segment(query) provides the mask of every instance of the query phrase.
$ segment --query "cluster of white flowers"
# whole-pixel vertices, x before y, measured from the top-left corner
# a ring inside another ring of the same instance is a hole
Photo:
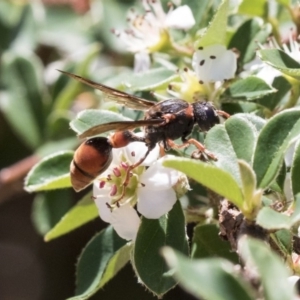
[[[113,149],[113,160],[109,168],[98,178],[94,181],[93,194],[101,219],[106,222],[110,223],[121,237],[127,240],[134,240],[138,231],[140,220],[138,213],[149,219],[156,219],[170,211],[177,199],[176,193],[173,188],[180,180],[183,174],[175,170],[161,166],[166,156],[159,159],[159,146],[152,150],[142,165],[132,170],[132,174],[126,187],[124,196],[120,199],[123,192],[123,184],[128,166],[135,163],[146,153],[147,149],[144,143],[134,142],[125,147],[120,149]],[[135,204],[137,207],[137,211],[134,209]]]
[[[150,64],[149,54],[159,50],[164,47],[170,42],[169,29],[175,29],[188,30],[194,26],[195,22],[191,9],[186,5],[180,6],[174,9],[172,4],[167,14],[164,12],[160,0],[142,0],[142,3],[145,13],[141,15],[136,13],[134,9],[131,10],[127,18],[129,26],[129,28],[125,30],[112,30],[122,41],[126,46],[128,51],[135,53],[135,71],[142,71],[149,68]]]

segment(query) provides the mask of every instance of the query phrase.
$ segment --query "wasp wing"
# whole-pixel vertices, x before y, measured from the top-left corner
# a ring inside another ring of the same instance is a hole
[[[155,102],[146,100],[126,93],[115,89],[104,85],[79,76],[65,71],[57,70],[60,72],[76,80],[85,84],[101,91],[105,94],[105,98],[109,100],[111,100],[124,105],[128,107],[128,108],[140,110],[147,110],[151,107],[157,103]]]
[[[112,122],[98,125],[92,127],[84,132],[82,134],[78,135],[80,139],[91,137],[111,130],[120,131],[127,130],[131,130],[137,128],[137,127],[150,126],[150,125],[155,126],[162,125],[164,122],[164,120],[154,119],[155,120],[152,119],[148,120],[127,121]]]

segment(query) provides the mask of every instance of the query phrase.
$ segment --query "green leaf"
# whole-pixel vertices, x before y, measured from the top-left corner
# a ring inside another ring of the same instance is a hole
[[[295,199],[293,206],[294,211],[293,211],[292,215],[289,216],[285,214],[278,212],[274,210],[269,207],[265,207],[260,210],[258,214],[256,222],[257,222],[257,224],[264,228],[268,230],[289,229],[300,220],[300,194],[298,194]]]
[[[284,74],[288,75],[298,80],[300,79],[300,64],[283,51],[282,50],[274,49],[264,49],[258,51],[258,55],[261,59],[263,61],[278,70]]]
[[[215,126],[208,132],[205,140],[205,144],[208,150],[209,150],[215,154],[218,160],[215,164],[222,169],[230,173],[239,184],[240,182],[240,174],[237,159],[242,159],[250,163],[251,162],[258,133],[258,131],[262,125],[261,119],[247,114],[236,114],[227,120],[224,125]]]
[[[256,118],[246,114],[237,114],[225,121],[225,128],[237,158],[242,159],[249,163],[251,163],[260,127],[262,123],[260,123],[262,119]],[[210,143],[213,144],[213,141]],[[212,147],[213,145],[209,146]]]
[[[59,140],[54,141],[50,141],[45,143],[40,147],[36,150],[36,154],[40,157],[44,157],[56,152],[69,150],[74,149],[77,145],[78,147],[78,140],[76,137],[72,137],[70,138],[66,138]]]
[[[256,188],[256,177],[254,172],[248,163],[242,160],[239,160],[238,162],[241,176],[242,188],[243,193],[245,201],[247,206],[250,207],[252,203],[252,199],[254,195]]]
[[[15,130],[28,146],[35,149],[41,142],[45,125],[45,117],[44,88],[42,80],[42,67],[40,61],[34,55],[28,56],[16,54],[12,52],[6,52],[2,57],[1,77],[3,81],[6,91],[1,93],[0,104],[1,109]]]
[[[214,300],[250,300],[254,299],[251,289],[246,283],[241,280],[241,276],[238,276],[234,265],[227,261],[221,258],[192,260],[186,257],[170,248],[163,248],[163,255],[179,283],[185,290],[199,299]]]
[[[261,241],[256,240],[245,237],[239,241],[239,252],[246,264],[250,262],[254,264],[255,268],[260,276],[262,282],[265,299],[280,300],[290,300],[296,298],[295,293],[290,282],[289,283],[287,279],[290,274],[289,274],[288,270],[281,259],[276,255],[272,253],[269,247]]]
[[[263,207],[259,212],[256,220],[257,224],[264,228],[268,230],[287,229],[289,229],[292,225],[292,221],[290,217],[281,213],[277,212],[269,207]]]
[[[25,189],[29,192],[48,190],[70,187],[71,185],[69,171],[71,160],[72,162],[74,151],[61,151],[49,156],[48,156],[43,159],[31,169],[27,176],[25,180]]]
[[[257,77],[253,76],[249,76],[249,77],[239,80],[230,85],[224,92],[221,96],[230,101],[238,100],[249,101],[254,100],[276,92],[277,91],[270,86],[263,80]]]
[[[198,161],[190,159],[178,158],[173,158],[171,159],[166,159],[163,165],[167,167],[171,167],[184,173],[189,177],[199,182],[210,189],[217,193],[226,198],[240,208],[242,207],[243,203],[243,197],[241,189],[237,182],[230,173],[223,170],[216,166]]]
[[[262,17],[266,16],[267,11],[266,11],[268,4],[266,0],[243,0],[239,7],[238,11],[240,14],[244,14],[253,16],[257,16]]]
[[[82,300],[87,299],[94,294],[101,288],[121,270],[129,260],[129,257],[131,248],[124,239],[121,239],[115,232],[111,226],[110,226],[94,236],[87,245],[81,254],[77,266],[77,279],[76,296],[67,299],[70,300]]]
[[[75,119],[70,122],[70,126],[76,133],[80,134],[84,132],[90,128],[96,125],[103,124],[111,122],[120,121],[128,121],[132,120],[128,118],[121,115],[122,114],[112,112],[107,110],[99,110],[89,109],[81,112],[77,115],[76,119]]]
[[[241,61],[242,65],[251,61],[255,56],[255,51],[257,48],[257,43],[263,44],[271,33],[272,27],[268,24],[264,24],[262,20],[258,18],[254,18],[249,20],[248,20],[241,25],[237,30],[231,39],[228,48],[236,48],[239,52],[239,61]]]
[[[214,164],[221,169],[228,173],[234,178],[237,183],[240,183],[240,176],[237,161],[237,157],[232,144],[231,140],[224,124],[215,126],[210,130],[208,132],[206,136],[205,143],[206,148],[212,152],[217,158],[217,160]]]
[[[167,274],[168,269],[160,253],[161,248],[165,246],[170,246],[183,253],[188,254],[188,247],[185,230],[185,221],[183,212],[179,201],[177,201],[171,211],[167,214],[158,219],[147,219],[143,217],[137,236],[134,249],[134,265],[136,273],[140,279],[147,288],[158,296],[161,296],[177,284],[172,277]]]
[[[135,73],[128,77],[127,78],[125,82],[127,87],[129,85],[130,91],[140,91],[153,90],[176,79],[179,76],[173,70],[169,70],[164,68],[157,68],[155,69],[151,69],[142,73]]]
[[[273,240],[276,244],[278,248],[281,252],[282,257],[286,257],[292,254],[293,248],[293,241],[294,237],[291,230],[283,229],[279,230],[278,230],[272,235],[271,236]]]
[[[255,101],[258,104],[267,108],[272,111],[276,108],[276,107],[284,97],[291,89],[291,85],[284,76],[278,76],[273,80],[272,87],[278,92],[270,94],[269,94]]]
[[[296,196],[299,192],[300,194],[300,182],[299,178],[300,172],[300,142],[298,141],[295,147],[293,158],[293,160],[291,170],[291,180],[293,195]]]
[[[32,209],[32,219],[36,229],[42,235],[46,234],[61,218],[68,210],[71,207],[72,203],[70,196],[70,190],[55,190],[53,191],[49,191],[46,193],[40,193],[35,196]]]
[[[196,49],[201,46],[203,47],[215,44],[219,44],[226,45],[226,36],[227,22],[227,18],[229,6],[229,1],[227,0],[223,0],[220,5],[214,16],[213,20],[210,22],[207,28],[203,34],[201,36],[195,43],[195,49]]]
[[[278,92],[271,94],[267,95],[255,101],[256,103],[265,107],[272,111],[276,108],[276,107],[284,97],[291,89],[291,84],[282,76],[278,76],[273,80],[272,87]]]
[[[75,206],[68,211],[59,221],[55,223],[55,225],[44,237],[45,241],[49,241],[59,237],[75,229],[92,220],[98,216],[98,211],[93,199],[92,198],[92,193],[88,193],[88,194],[84,196],[81,200],[77,202]]]
[[[222,240],[219,235],[219,228],[214,224],[206,224],[204,225],[199,225],[194,228],[193,240],[192,241],[191,257],[195,259],[196,258],[219,257],[228,259],[234,263],[238,263],[238,257],[236,253],[232,252],[230,245],[228,242]]]
[[[283,160],[283,156],[289,145],[290,141],[300,134],[300,108],[294,109],[289,109],[277,114],[272,118],[268,122],[261,131],[258,138],[253,161],[253,168],[256,174],[258,187],[265,188],[269,186],[278,174]]]

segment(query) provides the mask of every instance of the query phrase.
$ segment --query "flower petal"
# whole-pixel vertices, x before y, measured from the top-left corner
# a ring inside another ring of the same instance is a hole
[[[106,182],[104,186],[105,187],[100,188],[100,180],[96,179],[93,183],[93,196],[96,197],[107,197],[108,200],[110,188]]]
[[[193,56],[192,65],[199,79],[200,80],[205,83],[209,82],[213,82],[226,80],[234,77],[237,66],[237,60],[236,56],[234,52],[230,50],[226,50],[225,46],[217,44],[205,47],[196,51]]]
[[[138,142],[133,142],[124,148],[124,152],[125,156],[131,164],[133,164],[139,161],[146,153],[148,149],[148,147],[144,144],[146,143]],[[157,144],[155,147],[149,154],[145,160],[141,165],[144,166],[148,166],[158,159],[159,155],[159,147]],[[140,132],[136,134],[139,136],[144,136],[144,133]]]
[[[173,169],[169,168],[163,166],[162,163],[166,158],[171,156],[166,156],[158,160],[147,169],[140,177],[139,181],[148,189],[152,189],[159,190],[166,189],[170,188],[176,184],[179,178],[180,174],[179,172]]]
[[[189,6],[185,5],[183,5],[168,13],[167,17],[165,21],[165,26],[170,28],[187,30],[191,28],[195,25],[195,20],[192,12]]]
[[[112,218],[112,214],[110,208],[109,209],[106,203],[110,200],[106,197],[100,197],[102,196],[98,197],[94,200],[96,205],[98,209],[99,215],[102,220],[108,223],[111,223]]]
[[[152,190],[144,187],[140,187],[137,192],[138,198],[137,210],[144,216],[149,219],[157,219],[166,213],[171,210],[176,201],[176,196],[175,192],[172,188],[161,190]]]
[[[139,218],[137,213],[133,207],[128,203],[125,204],[115,209],[114,209],[111,215],[112,215],[111,220],[111,224],[120,237],[127,240],[134,240],[136,237],[140,222],[140,218]]]

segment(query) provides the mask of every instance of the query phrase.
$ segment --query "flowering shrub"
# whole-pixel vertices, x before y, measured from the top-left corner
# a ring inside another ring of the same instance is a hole
[[[4,89],[0,96],[0,106],[15,130],[32,149],[38,149],[39,161],[28,174],[25,181],[25,189],[30,192],[41,192],[72,187],[70,176],[70,164],[79,143],[75,136],[111,122],[130,122],[143,119],[142,111],[148,112],[143,101],[161,101],[172,98],[177,106],[181,98],[188,108],[182,111],[192,119],[187,126],[187,134],[200,113],[200,121],[205,122],[210,117],[219,119],[219,123],[204,133],[196,124],[191,134],[174,141],[163,136],[141,164],[137,164],[149,150],[149,131],[164,128],[178,115],[171,110],[167,113],[159,111],[153,119],[164,122],[130,130],[146,139],[132,142],[123,147],[114,147],[109,138],[110,132],[98,132],[111,147],[112,161],[95,176],[76,168],[92,180],[93,191],[88,192],[70,209],[61,213],[61,220],[43,232],[46,241],[51,241],[100,216],[107,226],[93,237],[80,255],[76,268],[77,282],[76,296],[68,299],[86,299],[92,296],[130,262],[141,285],[160,298],[177,284],[199,299],[268,299],[272,300],[299,299],[299,294],[295,288],[299,279],[300,163],[300,99],[299,13],[289,1],[235,1],[202,1],[184,0],[165,5],[165,1],[151,0],[138,1],[134,10],[122,2],[94,0],[86,5],[80,20],[89,20],[84,30],[80,26],[64,36],[62,29],[54,32],[62,38],[52,41],[50,32],[44,32],[46,40],[38,40],[55,49],[60,59],[41,64],[31,47],[29,56],[19,51],[22,39],[11,40],[3,37],[1,62]],[[197,111],[191,104],[198,101],[209,102],[214,106],[213,116],[208,115],[206,109]],[[93,80],[114,88],[114,93],[94,93],[97,87]],[[57,67],[93,81],[84,81],[74,75],[75,81],[56,71]],[[9,23],[11,32],[22,25],[20,6],[15,11],[20,20]],[[120,90],[135,96],[136,105],[130,97],[120,97]],[[34,14],[45,9],[28,4]],[[15,117],[16,107],[21,107],[22,117]],[[112,124],[106,131],[121,130]],[[90,162],[90,168],[100,163],[96,160]],[[180,119],[176,126],[186,126]],[[26,70],[26,79],[20,70]],[[286,22],[292,29],[286,30]],[[100,151],[100,159],[106,156]],[[69,123],[73,131],[68,131]]]

